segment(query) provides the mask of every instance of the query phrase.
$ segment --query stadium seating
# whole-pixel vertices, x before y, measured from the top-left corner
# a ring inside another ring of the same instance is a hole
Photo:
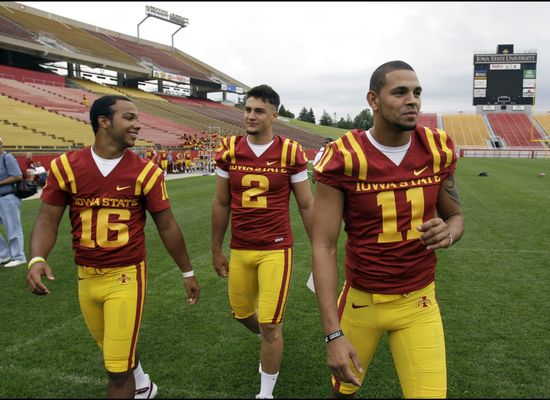
[[[168,71],[174,71],[175,74],[206,80],[208,80],[208,76],[203,72],[196,69],[171,56],[160,49],[150,46],[142,41],[139,43],[119,37],[114,37],[106,35],[100,32],[86,31],[96,36],[105,42],[132,56],[137,60],[150,66],[157,66],[157,70]]]
[[[242,131],[242,124],[237,125],[229,123],[201,113],[193,109],[184,107],[180,107],[180,102],[183,98],[161,95],[169,101],[163,102],[154,101],[143,99],[134,99],[139,108],[176,121],[179,121],[200,131],[208,130],[208,127],[216,127],[227,133],[234,133]]]
[[[66,99],[51,94],[33,85],[9,79],[0,78],[0,93],[10,96],[21,101],[23,101],[54,112],[72,111],[73,112],[83,112],[87,111],[87,108],[71,100]]]
[[[116,87],[116,90],[120,92],[120,94],[123,94],[129,97],[136,98],[148,99],[156,101],[166,102],[167,101],[163,98],[152,93],[137,89],[133,88],[125,87]]]
[[[31,42],[33,43],[37,43],[35,39],[35,35],[2,15],[0,15],[0,34],[6,36],[20,40]]]
[[[71,78],[73,79],[68,79],[68,81],[88,91],[94,92],[103,95],[121,95],[122,93],[116,90],[113,86],[100,84],[89,80],[83,79],[77,79]]]
[[[533,141],[530,139],[540,140],[542,137],[536,126],[534,126],[527,115],[523,113],[487,113],[487,117],[496,135],[502,137],[508,147],[545,147],[544,143]]]
[[[139,65],[135,59],[123,52],[99,39],[86,31],[73,25],[24,12],[14,8],[8,9],[0,6],[0,14],[31,32],[39,33],[48,37],[48,39],[57,42],[57,46],[62,49],[71,52],[79,51],[83,54],[89,54],[99,58],[115,61],[120,63],[138,67]],[[39,41],[38,34],[37,37],[35,41]]]
[[[0,108],[3,112],[3,116],[11,122],[29,129],[44,133],[55,138],[63,138],[68,144],[68,146],[79,146],[90,145],[93,141],[93,133],[88,125],[80,121],[74,120],[39,107],[29,104],[4,96],[0,96]]]
[[[417,122],[418,125],[427,127],[432,129],[436,129],[439,128],[437,118],[437,114],[435,113],[420,113]]]
[[[243,131],[242,126],[243,110],[238,108],[221,105],[211,105],[212,102],[206,100],[198,101],[194,99],[190,101],[186,99],[173,96],[168,96],[162,95],[169,101],[180,106],[181,108],[195,112],[216,120],[222,121],[233,126],[239,132]],[[303,148],[312,149],[319,149],[323,144],[324,138],[320,136],[292,126],[280,120],[276,120],[273,126],[273,130],[275,134],[287,137],[297,141],[301,144]]]
[[[537,121],[544,131],[544,133],[548,139],[549,135],[550,137],[550,114],[535,114],[534,117],[536,121]]]
[[[72,144],[60,138],[55,138],[42,133],[19,126],[4,122],[8,120],[3,121],[1,121],[0,128],[2,134],[2,138],[5,148],[21,148],[30,149],[34,148],[43,149],[65,149]]]
[[[452,115],[448,114],[442,116],[444,128],[443,129],[450,135],[456,147],[487,148],[491,147],[489,136],[489,133],[484,123],[482,116],[478,114],[474,115]]]
[[[15,80],[22,82],[46,84],[56,86],[65,86],[65,79],[61,76],[55,74],[51,72],[41,72],[27,69],[12,67],[4,65],[0,65],[0,78],[5,78]]]

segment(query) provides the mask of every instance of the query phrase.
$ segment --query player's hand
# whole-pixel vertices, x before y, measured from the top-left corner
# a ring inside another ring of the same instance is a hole
[[[214,268],[217,274],[221,277],[226,277],[228,276],[229,268],[229,262],[225,254],[221,251],[214,251],[212,255],[212,260]]]
[[[51,267],[45,262],[35,262],[32,266],[28,271],[27,278],[27,282],[29,289],[33,294],[38,295],[44,295],[51,294],[49,290],[42,282],[41,278],[44,276],[49,280],[53,281],[55,279]]]
[[[198,302],[200,295],[200,287],[197,281],[195,276],[190,277],[182,279],[184,280],[184,284],[187,295],[187,303],[191,305],[195,304]]]
[[[436,217],[424,223],[417,228],[417,230],[424,233],[420,237],[421,242],[426,245],[428,250],[434,250],[440,248],[449,248],[452,244],[451,234],[448,225],[440,218]]]
[[[345,336],[342,336],[327,343],[327,363],[335,379],[341,382],[351,383],[357,386],[361,386],[361,383],[359,379],[353,372],[350,367],[350,358],[353,363],[356,370],[362,374],[362,368],[358,357],[354,349]]]

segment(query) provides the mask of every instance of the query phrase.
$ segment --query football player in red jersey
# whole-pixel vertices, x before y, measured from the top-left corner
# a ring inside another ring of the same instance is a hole
[[[94,145],[66,153],[54,159],[41,197],[42,203],[31,234],[30,246],[31,258],[27,278],[29,289],[36,295],[50,294],[49,289],[42,283],[41,278],[54,279],[52,269],[46,260],[56,242],[59,223],[67,205],[72,227],[72,239],[77,267],[79,300],[83,316],[87,326],[102,352],[109,379],[108,394],[110,398],[153,398],[158,388],[143,371],[138,359],[137,344],[147,284],[144,226],[146,221],[146,210],[152,216],[164,245],[182,272],[188,303],[193,305],[199,300],[200,288],[194,275],[181,230],[173,217],[162,171],[151,161],[140,157],[129,149],[135,144],[140,128],[137,108],[128,98],[121,96],[104,96],[94,102],[90,111],[90,118],[95,137]]]
[[[312,243],[314,283],[324,329],[328,364],[332,371],[333,397],[353,397],[361,384],[381,336],[387,332],[390,346],[404,397],[446,398],[446,362],[443,329],[435,288],[436,249],[448,248],[463,235],[464,222],[454,178],[456,157],[453,144],[445,131],[416,126],[421,103],[421,87],[413,68],[401,61],[392,61],[379,66],[372,75],[367,100],[373,111],[374,125],[369,131],[352,130],[327,146],[320,161],[314,167],[317,189],[315,198]],[[347,234],[345,253],[345,282],[338,298],[337,244],[342,220]]]
[[[310,234],[313,199],[307,175],[307,158],[299,143],[273,134],[272,125],[278,116],[279,95],[268,85],[260,85],[247,92],[244,116],[246,136],[229,136],[224,138],[216,154],[216,191],[212,206],[212,248],[213,266],[220,277],[228,277],[228,293],[233,316],[251,331],[261,336],[260,364],[261,384],[260,392],[255,398],[271,398],[280,367],[283,350],[282,324],[291,276],[293,259],[292,255],[293,237],[290,224],[289,205],[290,192],[294,193],[306,231]],[[231,237],[229,262],[221,247],[231,215]]]

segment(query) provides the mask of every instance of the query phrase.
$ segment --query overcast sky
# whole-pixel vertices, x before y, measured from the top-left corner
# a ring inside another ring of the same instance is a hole
[[[136,37],[137,26],[145,17],[145,5],[151,5],[189,19],[191,23],[174,36],[175,47],[250,86],[266,83],[272,86],[280,95],[285,107],[297,115],[302,107],[312,108],[318,120],[323,110],[340,118],[350,114],[352,118],[367,106],[365,98],[371,73],[379,64],[400,58],[413,66],[423,87],[422,110],[426,112],[475,112],[472,104],[473,82],[473,57],[475,53],[496,53],[497,44],[513,44],[515,52],[538,52],[535,112],[550,111],[550,2],[234,2],[20,2],[38,9]],[[140,27],[140,37],[171,46],[172,34],[180,27],[154,18],[148,18]]]

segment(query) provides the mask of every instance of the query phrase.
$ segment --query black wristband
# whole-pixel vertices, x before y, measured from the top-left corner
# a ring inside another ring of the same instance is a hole
[[[344,336],[344,334],[342,330],[338,330],[329,334],[324,337],[325,343],[328,343],[333,340],[339,337]]]

